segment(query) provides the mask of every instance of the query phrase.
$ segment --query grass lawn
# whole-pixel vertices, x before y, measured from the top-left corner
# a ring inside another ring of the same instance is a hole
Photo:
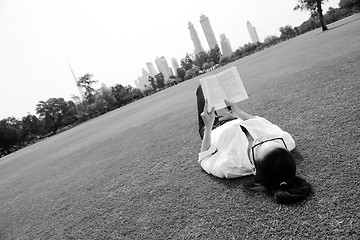
[[[197,115],[195,93],[199,78],[187,81],[118,109],[0,159],[0,239],[360,239],[359,175],[360,171],[360,14],[330,25],[328,31],[315,30],[215,70],[211,74],[233,65],[237,65],[250,98],[241,103],[241,109],[252,114],[262,116],[277,124],[293,136],[297,144],[298,174],[312,183],[315,192],[308,200],[299,204],[287,206],[277,204],[262,192],[250,192],[245,190],[244,183],[252,181],[251,177],[228,180],[215,178],[206,174],[197,163],[197,156],[201,143],[197,128]]]

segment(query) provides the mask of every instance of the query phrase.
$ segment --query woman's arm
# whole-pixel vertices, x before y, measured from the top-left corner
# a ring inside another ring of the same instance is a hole
[[[215,118],[215,110],[216,109],[212,108],[210,113],[206,111],[208,110],[207,109],[208,103],[206,99],[203,112],[201,114],[202,119],[203,119],[205,125],[204,128],[204,136],[202,142],[201,151],[205,151],[208,150],[211,145],[211,132]]]
[[[231,114],[236,117],[245,121],[246,120],[251,119],[249,118],[253,118],[255,117],[247,113],[240,110],[238,106],[234,103],[230,102],[226,100],[225,101],[226,105],[230,107],[231,109]]]
[[[203,139],[202,141],[201,152],[205,151],[209,149],[211,145],[211,129],[206,127],[205,126]]]

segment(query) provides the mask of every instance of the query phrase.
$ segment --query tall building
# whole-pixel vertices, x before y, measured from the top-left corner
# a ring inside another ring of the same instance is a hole
[[[188,22],[188,28],[190,32],[191,38],[193,42],[195,50],[194,49],[195,55],[199,53],[200,52],[204,51],[204,50],[202,46],[196,30],[191,22]]]
[[[247,21],[247,28],[250,35],[250,36],[252,43],[255,43],[260,42],[255,27],[253,27],[250,21]]]
[[[210,49],[214,49],[217,44],[217,42],[215,36],[215,35],[212,28],[209,20],[206,16],[202,14],[200,17],[200,22],[202,27]]]
[[[178,73],[177,75],[177,69],[180,68],[178,63],[176,59],[174,58],[171,59],[171,60],[174,72],[177,77]]]
[[[142,76],[140,77],[137,78],[139,79],[134,80],[134,82],[137,88],[138,88],[143,91],[148,88],[151,87],[150,82],[149,83],[148,79],[150,75],[143,67],[142,70]]]
[[[139,82],[139,78],[134,80],[135,87],[142,90]]]
[[[81,89],[83,88],[77,85],[78,80],[69,62],[68,61],[68,65],[70,69],[72,75],[76,85],[77,86],[81,101],[82,100],[86,99],[85,98],[85,94],[83,89]]]
[[[170,76],[175,76],[172,68],[170,67],[169,66]]]
[[[152,63],[151,62],[147,62],[146,65],[149,72],[149,75],[153,77],[157,74],[157,72],[154,67]]]
[[[164,56],[163,56],[159,58],[157,57],[155,60],[155,62],[157,66],[159,72],[160,72],[164,75],[164,79],[166,80],[170,79],[169,78],[172,74],[170,70],[169,66]]]
[[[221,34],[220,37],[220,42],[222,54],[223,56],[230,57],[232,53],[232,50],[229,39],[226,38],[225,34]]]

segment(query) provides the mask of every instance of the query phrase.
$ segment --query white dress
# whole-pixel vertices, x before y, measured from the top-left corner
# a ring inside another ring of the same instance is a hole
[[[260,137],[265,136],[268,138],[274,138],[279,137],[283,138],[289,152],[295,148],[295,142],[291,135],[281,129],[276,125],[261,117],[255,117],[244,121],[240,119],[233,120],[226,123],[211,131],[211,145],[208,150],[199,153],[198,161],[202,168],[208,173],[220,178],[234,178],[254,174],[254,168],[250,160],[247,152],[249,143],[245,133],[242,130],[240,126],[244,126],[254,140],[254,141]]]

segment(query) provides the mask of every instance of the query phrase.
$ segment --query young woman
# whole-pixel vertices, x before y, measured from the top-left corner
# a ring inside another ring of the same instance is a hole
[[[202,139],[201,151],[199,155],[198,161],[202,168],[208,173],[221,178],[234,178],[253,174],[255,177],[255,183],[261,184],[267,192],[271,194],[278,203],[293,203],[304,199],[311,193],[311,185],[305,180],[296,175],[296,166],[295,161],[290,151],[295,148],[295,144],[294,140],[289,133],[285,132],[276,125],[261,117],[250,115],[240,110],[236,104],[225,101],[232,116],[229,120],[217,117],[214,109],[210,112],[207,111],[207,100],[206,102],[200,85],[197,91],[197,96],[199,127],[199,132]]]

